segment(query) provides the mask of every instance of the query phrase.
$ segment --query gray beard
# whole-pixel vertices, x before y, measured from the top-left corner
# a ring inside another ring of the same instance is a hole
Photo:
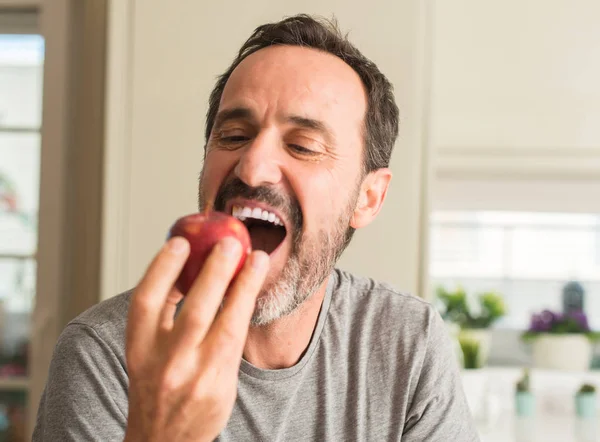
[[[297,253],[290,256],[276,282],[264,288],[259,296],[251,321],[251,326],[266,326],[281,318],[295,313],[298,309],[312,294],[316,292],[333,270],[337,261],[348,244],[352,235],[345,227],[348,223],[347,216],[343,216],[339,221],[333,234],[321,231],[316,241],[311,244],[302,244]]]
[[[306,300],[310,295],[316,291],[333,268],[333,263],[327,270],[320,265],[318,269],[313,270],[314,274],[310,276],[305,275],[302,271],[303,266],[300,263],[297,257],[290,257],[277,281],[269,287],[264,289],[257,300],[256,306],[251,321],[251,326],[265,326],[270,324],[276,320],[294,313]]]
[[[300,266],[297,258],[290,258],[282,271],[282,274],[278,280],[268,288],[262,290],[261,294],[257,300],[255,309],[251,321],[251,326],[264,326],[268,325],[282,317],[290,315],[295,312],[317,287],[308,287],[305,291],[300,286]]]

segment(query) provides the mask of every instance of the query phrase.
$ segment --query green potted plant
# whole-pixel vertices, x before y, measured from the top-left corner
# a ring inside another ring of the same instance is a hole
[[[535,411],[535,397],[531,391],[530,380],[530,374],[529,369],[523,369],[523,375],[516,384],[515,403],[516,414],[520,417],[529,417],[534,415]]]
[[[549,310],[545,310],[532,315],[529,329],[522,334],[522,341],[532,344],[532,353],[534,366],[538,368],[574,371],[587,371],[590,367],[592,356],[592,343],[598,340],[599,334],[590,329],[587,317],[583,311],[573,311],[566,314],[554,312]]]
[[[575,395],[575,404],[577,416],[581,418],[592,418],[596,417],[597,412],[596,411],[597,407],[596,406],[596,386],[587,383],[582,385]]]
[[[459,336],[458,340],[462,351],[463,357],[463,365],[465,369],[476,369],[482,367],[481,352],[481,345],[479,341],[474,339],[467,336]]]
[[[502,296],[494,292],[481,293],[477,297],[478,302],[475,309],[469,304],[467,294],[463,288],[459,287],[454,291],[449,291],[440,286],[437,290],[437,297],[443,319],[460,327],[459,340],[463,352],[464,366],[471,365],[465,360],[469,357],[464,354],[465,348],[472,348],[471,341],[478,341],[478,366],[484,366],[487,361],[491,344],[491,336],[488,330],[495,322],[505,315],[507,310]]]

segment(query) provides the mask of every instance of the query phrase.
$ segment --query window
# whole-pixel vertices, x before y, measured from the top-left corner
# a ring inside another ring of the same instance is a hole
[[[0,440],[22,440],[18,435],[24,433],[25,421],[25,409],[29,384],[27,358],[30,339],[30,317],[34,302],[36,286],[36,263],[40,158],[40,141],[42,87],[44,52],[44,41],[40,35],[15,34],[0,34]]]
[[[591,320],[592,327],[600,328],[600,302],[594,300],[600,292],[600,215],[586,214],[474,211],[439,211],[433,213],[431,230],[431,278],[433,287],[442,285],[450,289],[460,284],[472,295],[485,290],[496,290],[503,294],[509,309],[508,315],[497,325],[501,328],[525,329],[528,325],[530,314],[543,308],[561,309],[562,305],[562,288],[568,281],[577,280],[586,289],[585,308]]]

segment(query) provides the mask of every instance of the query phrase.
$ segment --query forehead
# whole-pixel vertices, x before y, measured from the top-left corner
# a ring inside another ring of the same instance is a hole
[[[349,66],[336,56],[315,49],[296,46],[275,45],[255,52],[242,61],[229,78],[222,95],[220,108],[247,107],[257,114],[259,118],[284,117],[290,114],[323,120],[335,129],[348,131],[353,124],[360,133],[366,110],[366,94],[358,74]]]

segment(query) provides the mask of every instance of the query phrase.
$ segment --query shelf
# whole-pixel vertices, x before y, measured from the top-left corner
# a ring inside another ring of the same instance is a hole
[[[36,259],[36,254],[21,254],[1,253],[0,251],[0,259],[24,260],[35,259]]]
[[[39,134],[40,132],[40,128],[26,127],[14,127],[0,126],[0,133],[28,133]]]
[[[30,382],[28,377],[14,376],[16,377],[0,377],[0,391],[15,390],[28,390],[29,386],[29,382]]]

